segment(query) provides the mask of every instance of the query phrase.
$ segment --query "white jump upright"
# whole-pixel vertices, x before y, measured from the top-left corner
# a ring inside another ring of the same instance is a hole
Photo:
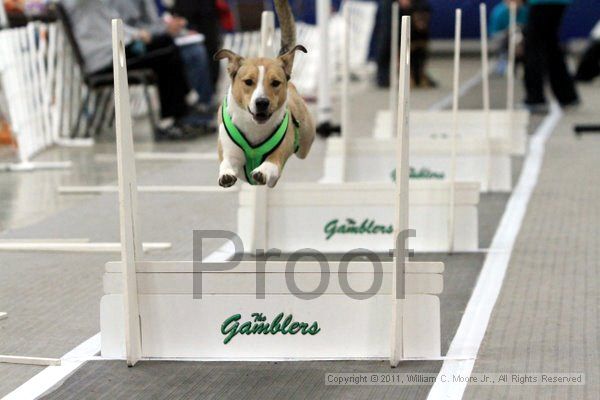
[[[506,109],[510,111],[514,110],[514,77],[516,53],[516,17],[517,11],[516,2],[511,1],[509,4],[509,35],[507,73],[507,100]]]
[[[123,261],[107,264],[104,279],[105,294],[101,302],[102,357],[124,358],[130,366],[143,359],[234,360],[319,360],[342,359],[388,359],[393,367],[403,360],[440,359],[440,305],[438,295],[443,289],[443,263],[405,262],[406,253],[399,246],[394,252],[394,262],[355,262],[353,254],[338,263],[321,260],[299,262],[267,261],[222,262],[203,264],[200,260],[177,262],[139,262],[139,239],[135,209],[137,194],[125,65],[120,60],[124,52],[120,20],[113,23],[117,106],[118,151]],[[407,80],[402,78],[401,102],[405,105],[400,113],[404,117],[398,143],[398,180],[393,201],[398,210],[394,230],[399,233],[407,228],[408,142]],[[403,23],[408,28],[408,16]],[[317,286],[317,291],[306,291]]]
[[[491,176],[492,170],[492,160],[491,162],[492,152],[491,125],[490,110],[489,68],[488,41],[487,18],[487,7],[485,3],[480,3],[480,27],[481,49],[482,79],[482,94],[485,131],[485,135],[487,143],[487,154],[486,175],[487,179],[486,184],[486,190],[490,185]]]
[[[318,48],[319,54],[319,71],[317,99],[317,125],[329,125],[331,122],[332,114],[331,93],[329,41],[323,39],[329,37],[329,22],[331,11],[331,0],[316,0],[316,8],[317,27],[320,39]]]
[[[450,187],[448,220],[449,227],[448,231],[449,239],[449,252],[454,252],[454,247],[455,207],[455,192],[457,160],[458,111],[459,103],[459,89],[458,91],[460,72],[460,47],[461,37],[462,11],[456,8],[455,15],[455,27],[453,81],[452,127],[452,136],[450,166],[450,177],[449,175]]]

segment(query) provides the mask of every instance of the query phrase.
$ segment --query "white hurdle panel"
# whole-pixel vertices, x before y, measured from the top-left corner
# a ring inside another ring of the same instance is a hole
[[[121,207],[122,261],[107,264],[104,279],[105,294],[101,302],[102,357],[125,358],[130,366],[143,359],[250,360],[387,359],[395,367],[401,360],[420,359],[440,359],[440,305],[438,295],[443,289],[443,263],[408,263],[402,247],[396,249],[394,262],[381,262],[381,269],[373,275],[373,265],[365,262],[351,262],[347,271],[340,261],[329,263],[329,283],[322,288],[323,272],[318,262],[303,261],[296,264],[296,289],[287,289],[290,271],[283,262],[267,261],[262,271],[254,261],[212,263],[219,269],[211,271],[195,268],[194,262],[142,262],[138,260],[140,238],[136,212],[137,189],[125,62],[117,61],[124,52],[122,22],[116,19],[113,23],[113,36],[117,115],[117,134]],[[408,166],[407,162],[408,120],[403,118],[407,108],[399,113],[403,119],[398,137],[398,181],[394,198],[397,212],[393,228],[398,232],[408,229]],[[403,50],[402,100],[408,95],[408,53]],[[324,293],[314,298],[300,298],[298,292],[311,290],[317,282]],[[202,270],[202,297],[194,299],[194,281]],[[341,285],[346,283],[356,292],[362,290],[363,294],[347,295]],[[256,279],[265,279],[264,291],[256,291]],[[403,27],[408,35],[409,18],[405,17]],[[406,51],[408,38],[404,36],[402,48]],[[381,281],[381,285],[371,285],[371,280]],[[258,329],[259,334],[251,334],[250,329]],[[270,330],[265,331],[264,323],[269,323]]]

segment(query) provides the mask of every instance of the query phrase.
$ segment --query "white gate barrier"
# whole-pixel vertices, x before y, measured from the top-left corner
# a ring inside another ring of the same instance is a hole
[[[131,366],[142,358],[166,358],[212,360],[389,359],[391,366],[408,359],[440,359],[440,307],[437,295],[442,291],[443,263],[407,263],[404,246],[395,247],[394,262],[383,262],[377,272],[370,274],[375,265],[363,262],[329,262],[331,283],[322,288],[323,270],[319,262],[298,262],[295,275],[284,262],[267,261],[262,271],[256,261],[212,263],[208,270],[192,262],[139,262],[140,239],[137,221],[137,187],[126,68],[122,43],[122,21],[113,21],[113,39],[115,76],[117,142],[122,248],[122,262],[107,264],[104,278],[105,294],[101,302],[102,357],[124,357]],[[396,212],[394,227],[397,236],[408,229],[408,124],[403,122],[398,133],[398,178],[394,195]],[[402,50],[401,99],[408,95],[408,17],[404,17]],[[319,284],[321,296],[301,299],[301,292],[315,283]],[[290,273],[295,279],[296,289],[288,290]],[[264,290],[256,290],[256,280],[265,279]],[[192,283],[202,278],[201,291]],[[404,107],[400,113],[402,121],[408,110]],[[380,284],[371,285],[371,275]],[[355,292],[348,295],[348,284]]]
[[[8,29],[0,31],[0,74],[2,81],[2,86],[8,100],[10,125],[18,146],[17,153],[18,163],[0,164],[0,169],[11,171],[39,169],[68,168],[72,164],[68,161],[60,162],[47,162],[33,161],[33,158],[45,149],[55,144],[63,145],[80,144],[88,145],[92,142],[79,142],[68,139],[74,123],[79,105],[81,86],[80,76],[60,25],[32,22],[25,27]]]

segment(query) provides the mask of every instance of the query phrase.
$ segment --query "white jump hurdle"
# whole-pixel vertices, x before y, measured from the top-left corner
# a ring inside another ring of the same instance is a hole
[[[491,137],[493,141],[487,145],[493,149],[494,153],[502,152],[506,146],[497,142],[504,140],[510,140],[510,154],[515,155],[524,155],[526,151],[528,133],[529,113],[525,110],[514,110],[514,74],[515,18],[513,13],[510,20],[509,61],[507,77],[507,106],[505,110],[489,110],[489,69],[487,43],[487,15],[486,6],[483,2],[480,6],[480,25],[482,64],[483,110],[459,110],[460,131],[461,135],[469,135],[482,136],[484,131],[486,137]],[[411,114],[414,123],[423,130],[423,134],[428,134],[434,136],[440,136],[440,126],[450,126],[448,121],[452,120],[451,111],[441,110],[437,111],[416,111]],[[393,91],[391,91],[390,110],[382,110],[377,113],[373,137],[380,139],[388,139],[393,137],[393,118],[394,102]],[[489,133],[486,125],[481,121],[490,118]],[[394,59],[392,56],[392,71]],[[517,11],[511,9],[511,13]]]
[[[455,40],[455,75],[453,85],[454,104],[452,111],[410,113],[415,115],[411,131],[411,166],[417,171],[430,171],[449,180],[454,171],[456,180],[468,182],[472,181],[479,182],[482,191],[509,191],[511,186],[510,159],[510,142],[503,138],[488,138],[485,127],[486,113],[480,113],[482,124],[470,123],[471,131],[478,134],[468,134],[462,123],[464,119],[458,110],[458,79],[460,48],[460,10],[457,10]],[[366,137],[348,139],[346,131],[346,137],[330,139],[327,144],[324,181],[389,181],[394,163],[391,148],[392,137],[389,133],[394,127],[393,116],[388,112],[377,118],[374,132],[385,132],[376,140]],[[391,109],[395,109],[396,97],[390,96]]]
[[[403,245],[396,248],[394,262],[384,262],[372,278],[382,285],[371,285],[369,273],[375,268],[366,262],[352,262],[349,268],[342,262],[330,263],[331,283],[322,288],[323,271],[319,262],[301,262],[296,265],[296,289],[288,290],[286,280],[291,272],[284,262],[267,261],[262,269],[256,261],[213,263],[206,271],[192,262],[139,262],[136,257],[140,246],[136,214],[137,190],[126,71],[124,56],[122,22],[113,20],[113,36],[117,113],[116,124],[121,206],[122,262],[107,264],[104,278],[105,294],[101,302],[102,357],[126,358],[131,367],[140,359],[253,360],[387,359],[393,367],[403,360],[440,358],[440,308],[437,294],[442,291],[443,263],[407,263]],[[398,136],[398,178],[395,191],[396,211],[394,229],[398,234],[408,228],[408,205],[407,122],[401,113],[403,119]],[[298,293],[317,283],[324,294],[310,299],[301,299]],[[202,298],[193,299],[193,281],[200,278],[202,272]],[[402,99],[408,93],[408,78],[404,72],[401,76]],[[255,281],[265,278],[264,290],[256,290]],[[347,284],[360,294],[348,296]],[[403,51],[403,66],[408,64],[407,53]],[[408,28],[408,16],[403,25]],[[403,50],[407,50],[404,36]]]

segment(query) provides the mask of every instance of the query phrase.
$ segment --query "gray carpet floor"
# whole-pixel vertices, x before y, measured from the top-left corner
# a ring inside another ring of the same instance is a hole
[[[581,87],[584,103],[581,107],[566,114],[547,143],[543,167],[513,252],[502,291],[495,307],[473,372],[527,372],[532,373],[559,372],[586,373],[586,386],[468,386],[465,399],[598,399],[600,395],[600,260],[600,174],[597,170],[600,144],[600,137],[591,135],[576,140],[571,129],[575,123],[598,123],[598,105],[600,101],[600,85]]]

